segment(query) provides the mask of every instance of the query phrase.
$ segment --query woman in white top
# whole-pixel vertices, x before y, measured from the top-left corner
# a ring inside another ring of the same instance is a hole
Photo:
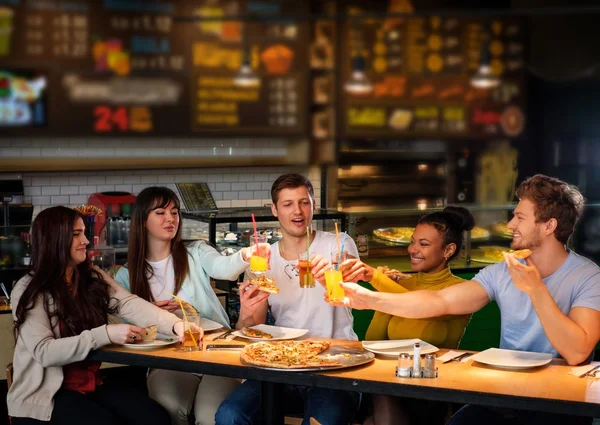
[[[191,304],[200,313],[201,317],[217,322],[226,328],[230,328],[228,316],[210,285],[210,278],[234,280],[249,266],[248,261],[253,248],[244,248],[232,256],[221,256],[214,248],[203,242],[196,242],[187,247],[183,244],[181,237],[179,200],[173,191],[165,187],[148,187],[138,194],[134,203],[128,250],[128,264],[119,270],[115,278],[124,288],[164,309],[178,313],[177,309],[168,305],[172,294]],[[168,410],[174,425],[187,425],[193,412],[197,424],[214,424],[214,415],[220,403],[240,383],[236,379],[162,370],[153,370],[148,377],[148,388],[150,396]],[[270,249],[266,243],[261,249]]]

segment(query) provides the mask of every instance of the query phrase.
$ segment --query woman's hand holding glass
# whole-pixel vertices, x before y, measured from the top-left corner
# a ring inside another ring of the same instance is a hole
[[[270,259],[271,251],[271,245],[266,242],[262,243],[257,244],[259,245],[254,244],[248,247],[242,248],[241,252],[242,254],[242,259],[247,262],[251,262],[251,257],[258,252],[259,256],[266,258],[268,263]]]
[[[267,242],[267,237],[262,235],[251,235],[250,240],[250,244],[251,254],[249,262],[250,264],[250,271],[255,274],[260,275],[264,274],[268,270],[270,255],[270,246]]]
[[[373,278],[374,273],[374,269],[370,266],[359,259],[351,258],[342,263],[340,268],[343,274],[343,282],[355,282],[361,281],[370,282]]]
[[[174,333],[178,336],[179,340],[182,341],[185,333],[190,329],[194,334],[199,335],[199,341],[201,341],[204,335],[204,331],[202,327],[195,323],[187,322],[183,321],[179,321],[174,325],[173,329]]]

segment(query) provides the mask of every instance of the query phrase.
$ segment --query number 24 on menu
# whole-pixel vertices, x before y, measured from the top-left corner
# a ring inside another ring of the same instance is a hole
[[[146,107],[119,107],[113,108],[106,106],[98,106],[94,108],[94,131],[98,133],[119,132],[146,132],[151,131],[153,127],[151,111]]]

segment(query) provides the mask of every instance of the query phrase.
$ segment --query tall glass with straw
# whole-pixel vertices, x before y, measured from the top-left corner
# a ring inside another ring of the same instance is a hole
[[[299,253],[298,263],[297,266],[299,273],[299,284],[301,288],[311,288],[315,287],[315,281],[314,276],[311,271],[311,265],[310,242],[310,229],[308,226],[306,229],[306,251]]]
[[[267,243],[267,236],[259,235],[257,230],[257,226],[254,214],[251,215],[254,229],[254,235],[250,239],[250,244],[251,246],[255,245],[256,246],[255,250],[250,258],[250,271],[256,275],[261,275],[265,274],[268,269],[268,256],[266,248],[261,249],[260,243],[261,244]]]
[[[331,267],[324,272],[325,276],[327,290],[329,299],[333,301],[340,301],[344,299],[345,294],[340,284],[343,280],[343,275],[340,266],[347,258],[347,252],[344,251],[344,247],[346,239],[346,232],[344,232],[341,243],[336,222],[336,233],[337,249],[332,252],[331,251],[330,260]]]
[[[191,312],[187,313],[183,301],[178,297],[172,294],[168,294],[178,301],[182,312],[186,330],[185,331],[179,348],[184,351],[197,351],[202,349],[202,340],[203,332],[200,326],[200,315],[196,312]]]

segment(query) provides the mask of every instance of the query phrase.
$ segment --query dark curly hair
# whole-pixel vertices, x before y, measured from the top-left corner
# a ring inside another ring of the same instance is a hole
[[[431,213],[420,218],[417,224],[429,224],[436,228],[443,236],[443,248],[452,243],[456,244],[456,249],[452,256],[448,259],[448,262],[459,254],[463,243],[464,232],[474,229],[475,224],[475,220],[470,211],[463,207],[451,206],[446,206],[443,211]]]

